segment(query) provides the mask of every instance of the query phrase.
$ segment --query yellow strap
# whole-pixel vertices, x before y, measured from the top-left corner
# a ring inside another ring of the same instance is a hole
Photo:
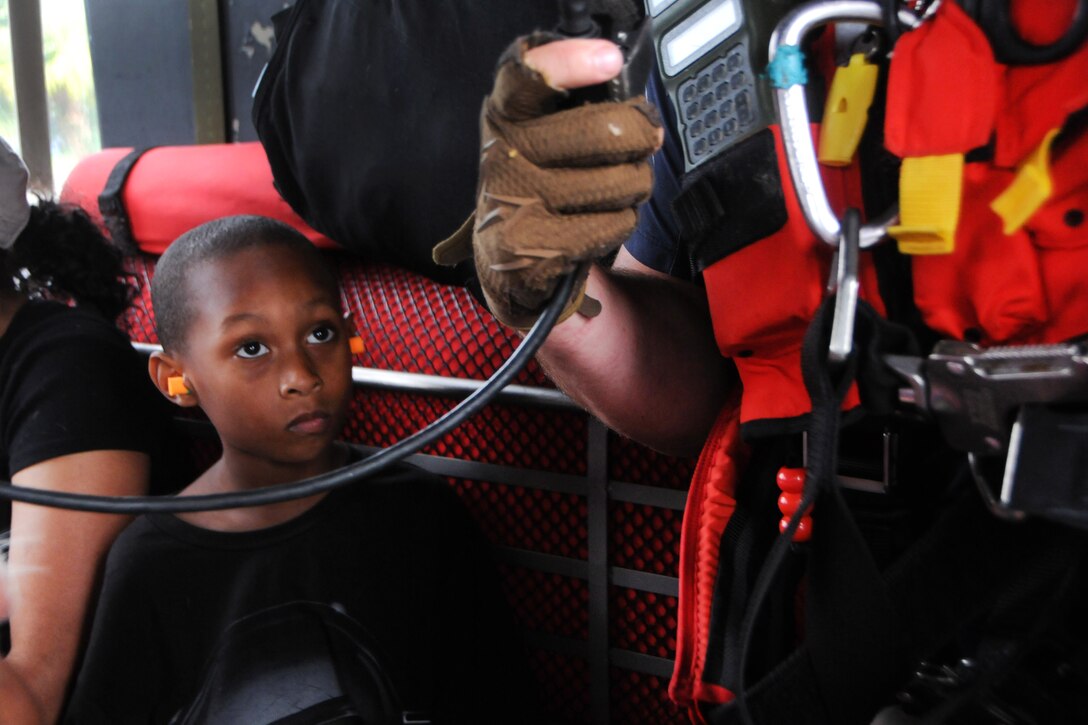
[[[1024,224],[1052,194],[1053,187],[1049,172],[1049,156],[1050,146],[1060,130],[1056,128],[1047,132],[1042,142],[1021,164],[1015,177],[1008,187],[996,198],[992,201],[990,207],[1003,221],[1003,233],[1009,235],[1020,229]]]
[[[878,67],[867,60],[863,53],[853,54],[847,66],[836,69],[826,103],[819,137],[818,159],[821,163],[831,166],[846,166],[851,162],[865,128],[868,116],[868,110],[874,97],[878,74]]]
[[[897,240],[900,252],[907,254],[948,254],[954,250],[954,240],[961,204],[964,159],[963,154],[944,155],[904,158],[900,169],[900,224],[889,228],[888,233]]]

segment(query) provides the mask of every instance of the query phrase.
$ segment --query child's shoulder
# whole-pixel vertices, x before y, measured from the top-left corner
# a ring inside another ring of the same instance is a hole
[[[370,511],[402,519],[432,519],[436,517],[456,521],[468,515],[459,496],[450,483],[437,475],[414,464],[399,462],[348,485],[343,489],[333,492],[338,502],[331,508],[338,509],[354,506],[365,507]]]
[[[348,484],[344,493],[361,497],[375,496],[392,501],[428,506],[439,505],[459,505],[459,500],[449,483],[438,476],[416,465],[401,461],[386,467],[356,482]]]
[[[139,580],[147,575],[148,571],[160,569],[165,561],[169,561],[173,556],[179,544],[174,538],[164,533],[154,522],[155,515],[141,515],[134,519],[115,539],[109,551],[106,562],[106,577],[113,579],[132,579]]]

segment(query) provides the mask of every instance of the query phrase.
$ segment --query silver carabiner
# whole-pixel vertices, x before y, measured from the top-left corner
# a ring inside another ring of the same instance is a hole
[[[788,77],[784,82],[775,84],[775,103],[792,183],[806,221],[813,232],[829,246],[839,247],[841,238],[841,223],[831,208],[821,176],[812,137],[803,81]],[[873,25],[883,25],[884,17],[881,3],[868,0],[819,0],[796,8],[780,21],[770,39],[768,59],[772,64],[780,52],[787,48],[796,54],[803,38],[814,29],[831,22],[861,22]],[[866,250],[886,237],[886,229],[897,221],[898,209],[894,207],[879,218],[862,226],[859,233],[859,247]],[[899,10],[900,19],[909,26],[917,25],[918,19],[911,11]]]
[[[860,215],[856,208],[847,209],[840,227],[841,231],[834,267],[834,279],[833,288],[828,290],[836,294],[828,352],[828,363],[839,365],[847,361],[853,349],[853,341],[859,289],[858,268],[860,224]]]

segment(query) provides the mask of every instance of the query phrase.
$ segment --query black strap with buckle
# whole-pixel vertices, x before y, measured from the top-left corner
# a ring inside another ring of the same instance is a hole
[[[135,149],[118,161],[110,172],[105,185],[98,198],[99,209],[106,227],[114,244],[127,254],[134,254],[138,248],[132,233],[131,222],[123,202],[123,190],[127,180],[138,160],[152,147]]]

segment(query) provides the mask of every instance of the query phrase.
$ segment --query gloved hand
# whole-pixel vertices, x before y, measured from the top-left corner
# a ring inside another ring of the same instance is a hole
[[[472,255],[484,294],[492,313],[507,326],[528,330],[550,300],[559,277],[577,268],[580,262],[598,259],[616,249],[629,235],[637,222],[637,205],[649,197],[653,179],[648,158],[659,147],[662,134],[658,110],[641,96],[622,102],[605,102],[561,109],[568,92],[550,86],[545,77],[522,62],[526,50],[556,38],[550,35],[538,34],[517,40],[501,58],[493,91],[485,100],[481,116],[481,158],[476,211],[455,234],[434,248],[435,262],[452,265]],[[585,279],[578,284],[561,319],[565,319],[584,303]]]

